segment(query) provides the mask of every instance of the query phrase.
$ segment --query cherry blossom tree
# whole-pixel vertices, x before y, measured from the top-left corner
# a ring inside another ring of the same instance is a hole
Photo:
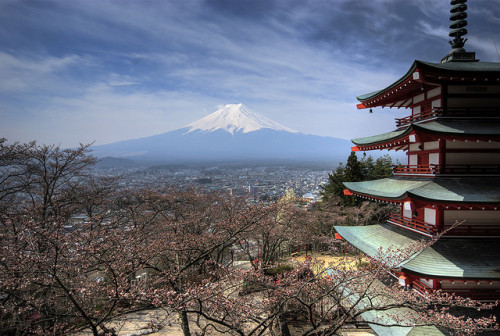
[[[139,246],[138,237],[125,223],[113,220],[105,203],[111,204],[113,183],[97,182],[90,174],[90,170],[96,159],[89,155],[88,145],[82,145],[75,149],[61,149],[55,146],[40,146],[35,143],[8,145],[3,139],[0,143],[1,178],[6,187],[2,187],[0,214],[1,257],[0,262],[0,291],[1,329],[16,333],[27,333],[34,332],[59,334],[86,325],[97,335],[99,327],[104,330],[104,323],[124,301],[130,291],[130,280],[139,266],[132,256],[135,247]],[[76,221],[73,216],[80,213],[87,213],[87,218]]]
[[[405,248],[383,251],[368,263],[362,256],[338,259],[328,264],[310,257],[303,262],[280,259],[282,248],[299,241],[315,241],[331,248],[331,220],[340,221],[356,215],[361,222],[368,209],[362,208],[347,214],[345,210],[320,213],[297,208],[291,198],[272,204],[250,204],[245,199],[178,189],[117,191],[113,180],[98,180],[89,173],[95,159],[89,155],[88,146],[70,149],[30,144],[9,144],[0,139],[0,177],[5,184],[0,191],[0,329],[10,334],[65,334],[86,328],[95,335],[115,333],[109,328],[112,318],[132,308],[156,306],[178,315],[185,336],[191,335],[193,323],[204,333],[215,331],[238,335],[291,334],[291,321],[302,321],[304,335],[335,335],[344,326],[366,316],[371,324],[385,326],[438,326],[457,333],[472,335],[481,330],[499,330],[492,317],[469,318],[455,314],[456,307],[482,311],[493,306],[437,292],[423,297],[391,283],[390,271],[399,263],[433,242],[419,242]],[[240,249],[254,267],[242,269],[232,266],[232,251]],[[75,214],[86,214],[77,221]]]
[[[457,335],[474,335],[479,332],[499,330],[495,318],[487,314],[481,317],[471,318],[463,314],[463,310],[457,314],[456,308],[471,312],[491,309],[496,304],[486,304],[438,292],[423,296],[407,290],[396,283],[390,284],[389,266],[396,259],[391,259],[390,264],[383,260],[373,260],[364,267],[355,267],[363,260],[359,258],[344,258],[329,264],[311,259],[295,264],[293,269],[270,276],[261,270],[240,271],[220,277],[218,281],[201,283],[195,290],[196,296],[189,304],[187,311],[201,317],[196,320],[201,330],[205,332],[216,330],[224,334],[245,335],[259,335],[266,334],[291,335],[290,322],[301,322],[301,335],[337,335],[346,325],[355,323],[363,316],[370,324],[386,327],[421,327],[432,328],[439,327]],[[407,248],[394,250],[389,253],[391,257],[400,256],[401,260],[424,246],[423,242]]]

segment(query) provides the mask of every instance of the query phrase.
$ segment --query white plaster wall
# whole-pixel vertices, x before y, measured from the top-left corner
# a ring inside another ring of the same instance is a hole
[[[413,98],[413,102],[414,104],[422,102],[424,99],[424,93],[418,95],[414,97]]]
[[[420,143],[411,143],[409,146],[409,150],[412,151],[418,151],[419,149],[419,147]]]
[[[439,142],[437,141],[433,141],[429,142],[424,142],[424,146],[423,149],[425,150],[429,150],[438,149],[439,147]]]
[[[437,99],[437,100],[432,101],[431,106],[433,108],[437,108],[442,107],[442,101],[441,99]]]
[[[441,87],[438,87],[428,91],[427,94],[427,98],[432,98],[438,96],[440,93],[441,95]]]
[[[418,159],[417,155],[409,155],[409,165],[417,165],[418,163]]]
[[[408,218],[412,218],[411,202],[405,202],[403,205],[403,216]]]
[[[419,280],[424,284],[431,288],[433,288],[433,285],[435,280],[433,279],[428,279],[420,278]]]
[[[439,153],[430,153],[429,156],[429,163],[430,165],[435,164],[439,164]]]
[[[429,224],[436,225],[436,210],[434,209],[428,208],[424,208],[424,222]]]
[[[414,106],[412,110],[413,111],[413,115],[419,115],[421,112],[421,107],[420,105],[418,106]]]

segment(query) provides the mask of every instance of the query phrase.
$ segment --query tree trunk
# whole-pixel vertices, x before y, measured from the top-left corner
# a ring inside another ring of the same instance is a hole
[[[185,310],[182,310],[178,313],[181,325],[181,326],[183,333],[184,336],[191,336],[190,331],[188,318],[187,314]]]
[[[279,317],[280,335],[283,336],[291,336],[290,331],[285,317],[282,313]]]

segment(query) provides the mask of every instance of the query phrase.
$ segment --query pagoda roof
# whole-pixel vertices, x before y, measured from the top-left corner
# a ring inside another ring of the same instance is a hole
[[[429,134],[437,134],[445,136],[467,137],[468,136],[500,136],[500,120],[496,119],[476,119],[472,118],[462,119],[455,119],[441,118],[429,122],[412,124],[402,129],[367,137],[352,139],[352,142],[357,145],[372,145],[385,143],[404,138],[411,133],[414,132]]]
[[[498,83],[497,79],[500,74],[500,63],[486,62],[462,62],[432,63],[416,60],[405,75],[387,87],[383,89],[358,96],[357,99],[363,103],[359,108],[364,108],[376,106],[383,106],[390,102],[396,101],[400,99],[407,98],[421,90],[421,84],[433,84],[438,85],[444,82],[452,82],[460,80],[460,83],[469,82],[489,84]],[[488,82],[488,77],[493,77]],[[479,77],[480,81],[476,81]]]
[[[360,314],[378,336],[443,336],[450,334],[441,332],[435,325],[427,325],[415,326],[419,318],[419,314],[413,309],[404,306],[403,301],[401,307],[387,308],[392,305],[398,306],[398,300],[390,294],[390,289],[379,280],[371,280],[368,288],[362,291],[362,297],[360,297],[360,292],[350,291],[344,287],[344,294],[351,304],[357,309],[362,310],[372,308]]]
[[[380,199],[397,200],[402,201],[408,198],[418,199],[450,203],[480,204],[495,203],[500,203],[500,178],[496,177],[487,178],[481,177],[462,177],[458,178],[448,177],[438,177],[431,179],[427,178],[409,177],[393,177],[376,180],[357,182],[342,182],[351,191],[357,194],[369,196]]]
[[[441,279],[464,279],[487,280],[500,279],[500,239],[496,238],[443,238],[412,256],[395,267],[407,273]],[[408,247],[422,240],[427,241],[427,239],[416,233],[387,224],[360,226],[334,226],[338,233],[347,241],[372,258],[379,258],[387,251]]]
[[[399,308],[395,308],[384,310],[372,310],[362,313],[361,315],[366,322],[368,322],[372,330],[379,336],[441,336],[450,335],[442,332],[435,325],[425,326],[403,326],[406,323],[411,324],[411,319],[406,319],[402,321],[393,317],[398,316],[411,316],[416,313],[409,308],[403,307]],[[401,324],[402,326],[391,326],[391,327],[380,325],[380,323],[390,325],[394,325]],[[376,323],[369,323],[374,322]]]

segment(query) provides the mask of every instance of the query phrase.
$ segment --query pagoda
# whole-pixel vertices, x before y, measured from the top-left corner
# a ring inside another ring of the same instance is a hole
[[[423,294],[439,289],[445,292],[452,292],[462,296],[485,301],[500,299],[500,63],[481,62],[475,58],[475,52],[465,52],[466,0],[452,0],[450,34],[452,51],[437,64],[416,60],[405,75],[384,89],[357,97],[360,102],[356,107],[369,110],[374,107],[404,108],[411,112],[407,117],[396,119],[396,130],[386,133],[352,140],[355,145],[351,150],[360,151],[386,149],[406,152],[408,159],[406,165],[393,166],[393,177],[371,181],[345,182],[345,194],[376,201],[397,204],[399,211],[388,215],[387,222],[377,225],[364,226],[336,227],[338,235],[369,256],[376,257],[381,250],[406,246],[413,242],[441,236],[436,242],[391,270],[401,284]]]

